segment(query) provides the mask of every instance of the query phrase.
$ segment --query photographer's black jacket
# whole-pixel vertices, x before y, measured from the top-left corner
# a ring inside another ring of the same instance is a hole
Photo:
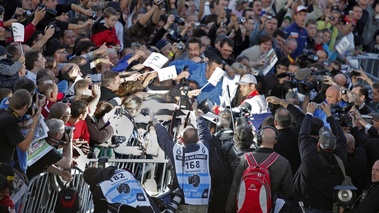
[[[367,194],[364,200],[359,204],[358,208],[354,209],[346,209],[342,212],[347,213],[375,213],[379,212],[379,183],[373,183],[369,188],[367,191]]]
[[[311,208],[331,211],[333,207],[333,188],[336,186],[341,184],[344,178],[341,170],[333,154],[335,154],[342,159],[342,160],[346,165],[347,155],[346,139],[343,130],[333,116],[327,117],[327,122],[330,123],[331,129],[336,138],[337,146],[333,152],[326,152],[322,150],[318,150],[316,139],[311,137],[311,121],[313,116],[307,113],[303,121],[298,140],[299,144],[299,149],[302,162],[294,178],[295,180],[295,193],[299,200],[302,200],[307,208]]]

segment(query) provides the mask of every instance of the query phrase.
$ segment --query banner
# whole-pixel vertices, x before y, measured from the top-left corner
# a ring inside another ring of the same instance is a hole
[[[335,48],[339,54],[344,55],[345,52],[350,48],[351,44],[345,35],[341,40],[336,46]]]
[[[208,81],[208,82],[214,86],[218,85],[217,84],[221,79],[224,75],[225,73],[221,68],[217,67],[212,74]]]
[[[155,70],[157,71],[158,75],[159,82],[161,82],[167,80],[172,79],[177,77],[177,73],[176,70],[175,65],[174,65],[160,69]]]
[[[162,68],[164,64],[168,61],[168,58],[163,55],[162,54],[153,52],[146,60],[143,64],[144,65],[153,69],[153,70],[157,70]]]
[[[12,31],[15,43],[16,42],[24,42],[24,25],[23,25],[19,23],[12,23]]]

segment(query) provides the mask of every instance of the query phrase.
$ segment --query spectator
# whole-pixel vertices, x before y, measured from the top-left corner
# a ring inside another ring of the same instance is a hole
[[[45,66],[46,60],[40,52],[36,51],[30,51],[25,54],[25,64],[27,71],[26,78],[31,79],[36,85],[36,80],[38,72],[43,69],[45,69]]]
[[[61,119],[64,122],[65,126],[69,120],[71,116],[71,109],[69,105],[65,103],[60,102],[56,102],[58,103],[53,104],[50,109],[50,113],[48,119],[57,118],[57,119]]]
[[[88,144],[89,146],[90,140],[90,135],[85,119],[89,113],[88,108],[88,103],[85,101],[81,100],[77,100],[72,102],[70,106],[71,110],[71,116],[66,124],[66,126],[71,127],[75,127],[73,134],[73,140],[74,144]]]
[[[100,101],[106,101],[110,103],[114,106],[118,106],[121,105],[121,99],[113,92],[117,91],[121,83],[120,77],[118,73],[110,70],[108,70],[102,75],[101,82],[102,82],[101,87],[101,94],[99,102]]]
[[[293,15],[294,19],[294,23],[289,26],[284,30],[287,36],[293,38],[297,40],[297,49],[291,54],[292,58],[296,59],[297,57],[298,56],[302,54],[304,49],[306,48],[306,46],[308,35],[307,31],[302,27],[304,26],[307,14],[307,8],[301,5],[296,8]]]
[[[113,105],[107,102],[103,101],[102,101],[97,104],[97,105],[96,109],[93,115],[94,116],[87,116],[85,120],[87,125],[90,136],[90,142],[91,146],[96,146],[96,145],[104,143],[113,136],[114,132],[114,130],[109,121],[110,116],[105,116],[110,112],[111,112],[114,107]]]
[[[39,92],[45,96],[46,98],[46,102],[44,106],[42,107],[42,111],[41,111],[44,118],[47,118],[49,115],[51,106],[55,103],[57,102],[58,90],[58,89],[57,85],[53,82],[49,80],[50,81],[46,81],[39,84],[38,88]]]
[[[92,34],[91,40],[95,45],[100,46],[105,42],[108,47],[112,47],[118,49],[116,50],[120,50],[121,46],[120,47],[120,42],[117,37],[115,29],[115,25],[117,20],[117,11],[112,8],[108,7],[103,11],[105,23],[96,25],[94,27],[93,36]]]

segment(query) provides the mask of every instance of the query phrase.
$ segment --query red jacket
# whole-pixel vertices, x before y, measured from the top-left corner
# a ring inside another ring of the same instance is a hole
[[[104,44],[104,42],[105,42],[107,46],[115,46],[120,45],[120,42],[117,37],[116,33],[115,28],[106,28],[103,24],[99,24],[94,30],[94,32],[92,36],[91,35],[91,40],[96,46],[100,46]]]
[[[80,120],[74,125],[69,122],[65,125],[68,126],[75,126],[74,135],[73,134],[73,139],[81,139],[88,142],[89,144],[90,140],[90,136],[87,125],[85,121],[86,120]]]

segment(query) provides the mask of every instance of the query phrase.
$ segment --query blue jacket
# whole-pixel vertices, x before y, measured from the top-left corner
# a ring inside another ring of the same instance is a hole
[[[206,78],[206,74],[207,64],[205,63],[197,63],[190,60],[175,60],[169,64],[169,66],[174,65],[176,66],[177,73],[179,74],[183,69],[185,65],[188,65],[188,70],[190,74],[188,80],[192,80],[197,82],[199,86],[199,88],[201,88],[206,84],[208,83],[208,79]],[[202,103],[204,100],[208,99],[214,104],[220,105],[220,100],[219,96],[223,95],[222,94],[222,81],[221,81],[215,86],[209,84],[204,88],[197,98],[198,103]]]
[[[316,109],[313,115],[315,115],[313,116],[319,118],[324,122],[324,126],[328,127],[330,129],[331,127],[329,123],[327,121],[327,116],[324,111],[320,109]],[[337,103],[338,106],[342,108],[345,106],[346,106],[347,103],[343,101],[341,101]],[[325,100],[324,102],[326,102]]]
[[[284,29],[285,32],[287,37],[295,38],[297,41],[297,49],[291,54],[292,58],[296,59],[297,57],[298,56],[302,54],[304,49],[306,48],[307,43],[307,39],[308,35],[306,29],[302,27],[301,27],[295,23],[293,23]]]

